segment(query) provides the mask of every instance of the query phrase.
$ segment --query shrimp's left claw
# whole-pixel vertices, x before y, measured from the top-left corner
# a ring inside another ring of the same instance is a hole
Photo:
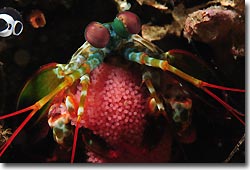
[[[17,104],[18,108],[25,107],[29,106],[29,105],[33,104],[33,101],[37,101],[44,97],[44,96],[48,94],[54,89],[61,83],[62,83],[63,79],[58,78],[58,76],[54,73],[54,69],[58,68],[57,67],[57,63],[51,63],[43,66],[37,71],[25,85],[22,90],[19,96]],[[40,116],[37,121],[39,121],[42,116],[46,113],[49,107],[49,103],[38,112]]]
[[[0,153],[0,157],[1,156],[12,142],[16,136],[29,121],[33,116],[36,113],[48,103],[53,97],[66,88],[72,85],[74,81],[80,78],[79,76],[79,72],[77,71],[66,77],[62,81],[61,83],[57,84],[57,85],[51,92],[51,89],[45,89],[45,90],[48,94],[43,97],[34,104],[23,109],[9,114],[4,116],[1,116],[0,119],[4,119],[23,113],[31,110],[31,112],[22,123],[18,127],[9,139],[4,145]],[[53,75],[52,72],[51,67],[46,67],[41,69],[40,68],[39,74],[34,77],[25,85],[24,89],[21,94],[21,98],[25,96],[27,96],[25,95],[31,91],[28,90],[35,90],[33,86],[34,85],[38,85],[35,83],[39,83],[47,77],[42,77],[44,76]],[[38,96],[44,94],[44,90],[41,94],[38,93]],[[47,81],[48,82],[47,86],[43,86],[48,88],[49,86],[49,82]],[[85,70],[84,66],[82,69]]]
[[[70,84],[72,83],[70,82],[69,82],[66,80],[63,82],[55,89],[47,95],[38,101],[34,104],[28,107],[13,113],[3,116],[0,117],[0,120],[3,119],[14,116],[18,114],[19,114],[32,110],[32,111],[26,118],[18,127],[14,132],[12,135],[4,145],[0,153],[0,158],[2,155],[8,147],[12,142],[16,136],[29,121],[34,115],[39,110],[46,104],[58,93]]]

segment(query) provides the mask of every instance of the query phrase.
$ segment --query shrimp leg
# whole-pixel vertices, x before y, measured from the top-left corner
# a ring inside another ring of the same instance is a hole
[[[73,146],[72,150],[71,161],[72,164],[74,161],[75,153],[77,141],[78,133],[79,128],[81,119],[84,113],[84,107],[85,101],[87,94],[88,87],[90,82],[90,79],[88,74],[86,74],[80,78],[80,83],[82,87],[80,101],[77,113],[77,119],[76,126],[74,134]]]
[[[150,102],[151,102],[150,106],[150,110],[154,110],[156,105],[157,108],[159,113],[160,112],[165,118],[167,117],[164,106],[162,102],[158,96],[154,87],[151,81],[152,77],[151,73],[148,71],[144,73],[142,77],[142,83],[145,83],[146,86],[149,91],[152,98]]]
[[[168,61],[154,58],[143,52],[136,52],[131,48],[126,50],[124,54],[126,59],[140,64],[158,68],[162,69],[164,71],[168,71],[178,76],[188,82],[192,84],[196,87],[202,90],[213,98],[221,104],[237,119],[245,126],[245,122],[238,116],[244,115],[232,107],[216,95],[210,91],[207,87],[236,92],[245,92],[245,90],[239,89],[230,88],[216,85],[205,82],[185,73],[177,68],[169,64]]]

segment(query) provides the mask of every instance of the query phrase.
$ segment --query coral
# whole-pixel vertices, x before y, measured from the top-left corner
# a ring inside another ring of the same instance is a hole
[[[5,129],[2,122],[1,121],[0,128],[0,146],[3,146],[5,143],[9,138],[12,134],[11,129],[9,128]]]
[[[204,10],[199,10],[189,15],[187,19],[186,20],[184,30],[184,36],[189,40],[193,39],[207,43],[214,41],[220,40],[222,39],[229,34],[238,17],[239,17],[237,13],[232,10],[228,10],[222,7],[218,6],[214,6],[208,8]]]
[[[174,4],[172,2],[168,2],[168,0],[163,1],[165,0],[162,1],[162,2],[164,5],[160,3],[155,0],[135,0],[141,5],[145,4],[153,7],[160,10],[167,10],[168,8],[165,4],[167,3],[169,3]]]
[[[117,5],[118,12],[119,11],[125,11],[130,9],[131,8],[131,4],[126,1],[128,0],[114,0],[114,1]]]
[[[172,20],[170,25],[168,22],[165,24],[156,25],[158,24],[147,23],[142,25],[142,37],[150,41],[160,40],[164,38],[164,37],[168,35],[172,35],[181,36],[181,35],[184,25],[185,20],[187,16],[187,13],[194,10],[195,9],[185,9],[184,5],[183,4],[179,4],[172,10],[168,9],[168,10],[169,11],[164,14],[166,15],[164,21],[166,22],[168,17],[167,16],[167,15],[171,16]]]
[[[46,24],[46,20],[43,12],[39,10],[32,10],[31,14],[28,16],[28,20],[33,27],[36,28],[40,28],[45,26]]]
[[[232,53],[240,56],[244,56],[244,35],[240,35],[244,33],[244,1],[236,0],[212,0],[207,2],[185,1],[169,1],[164,3],[166,8],[163,13],[162,8],[158,8],[153,4],[160,4],[156,1],[146,0],[136,0],[141,5],[152,6],[161,11],[162,18],[164,18],[160,24],[153,21],[146,23],[142,25],[142,37],[150,41],[157,41],[169,36],[173,35],[179,37],[183,36],[189,40],[189,41],[194,40],[203,42],[208,43],[214,43],[214,41],[221,40],[225,37],[232,37]],[[154,14],[151,12],[151,17],[152,19],[154,15],[159,15],[154,9]],[[165,5],[172,6],[169,8]],[[158,20],[161,20],[160,16]]]

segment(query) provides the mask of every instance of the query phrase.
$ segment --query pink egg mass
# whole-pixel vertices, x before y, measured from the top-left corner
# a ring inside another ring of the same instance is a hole
[[[108,153],[106,148],[96,149],[102,147],[94,145],[87,148],[88,162],[98,163],[107,162],[167,162],[170,158],[172,138],[169,132],[162,134],[160,140],[153,146],[149,148],[145,144],[145,133],[146,125],[148,128],[147,115],[150,111],[148,107],[148,100],[150,96],[148,91],[142,83],[141,76],[131,71],[118,67],[106,64],[102,64],[90,74],[90,82],[84,107],[84,113],[82,117],[80,126],[88,129],[92,131],[93,135],[97,136],[104,140],[108,146],[112,148]],[[79,105],[81,89],[81,85],[77,85],[73,91],[71,88],[71,94],[73,94],[76,105]],[[77,116],[76,112],[71,112],[70,115],[71,124],[76,125]],[[150,137],[151,133],[146,135]],[[83,133],[83,140],[85,138]]]
[[[94,70],[91,76],[91,84],[90,84],[86,101],[86,109],[83,118],[84,122],[83,123],[85,127],[91,129],[93,133],[103,138],[111,146],[116,149],[118,156],[115,158],[104,158],[96,153],[90,151],[87,153],[89,157],[88,162],[161,162],[168,161],[170,156],[171,138],[169,134],[165,134],[162,138],[157,147],[149,151],[146,148],[142,147],[142,143],[146,122],[145,116],[148,112],[147,103],[148,94],[145,88],[141,88],[141,80],[140,76],[121,68],[104,64],[103,63],[100,67]]]

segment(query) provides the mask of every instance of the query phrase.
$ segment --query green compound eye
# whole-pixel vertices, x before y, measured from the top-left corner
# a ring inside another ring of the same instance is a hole
[[[141,26],[140,20],[138,16],[135,14],[131,12],[127,11],[123,12],[122,12],[117,15],[112,24],[112,26],[116,33],[120,36],[125,38],[126,37],[130,34],[136,34],[140,32]]]

